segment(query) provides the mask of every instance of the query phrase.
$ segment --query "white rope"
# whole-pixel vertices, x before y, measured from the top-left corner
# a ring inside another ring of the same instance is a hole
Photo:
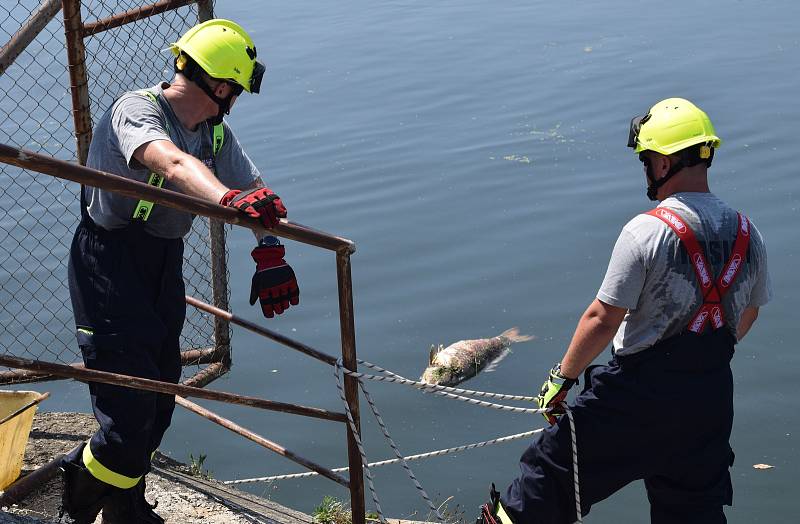
[[[439,513],[439,509],[434,505],[410,468],[407,462],[391,437],[370,395],[364,386],[363,382],[359,378],[358,382],[361,389],[387,441],[410,478],[414,484],[420,495],[434,513],[440,522],[444,522],[444,517]],[[338,366],[343,368],[341,359],[337,363]]]
[[[483,407],[487,407],[503,411],[518,413],[536,414],[547,412],[551,408],[524,408],[499,404],[483,401],[449,392],[449,390],[453,390],[468,394],[493,398],[499,398],[516,397],[517,400],[535,400],[535,397],[525,397],[485,392],[473,391],[434,385],[422,382],[409,380],[390,372],[392,376],[383,376],[366,374],[352,371],[345,368],[341,368],[344,373],[358,379],[363,379],[411,385],[426,392],[431,392],[437,395],[458,400]]]
[[[441,391],[470,396],[489,398],[493,398],[503,400],[536,401],[536,397],[470,390],[431,384],[419,381],[415,381],[408,379],[374,364],[359,359],[358,363],[382,373],[389,375],[388,377],[372,376],[372,375],[361,377],[373,380],[391,382],[409,385],[428,391]]]
[[[545,430],[542,428],[530,431],[470,444],[423,453],[402,457],[407,461],[414,461],[468,450],[530,437]],[[316,472],[312,471],[308,472],[262,477],[225,481],[224,484],[238,484],[258,482],[268,482],[282,480],[306,478],[320,475]],[[400,463],[400,459],[396,458],[370,463],[368,464],[371,468]],[[330,470],[337,473],[349,471],[349,467],[341,467]]]
[[[440,521],[444,520],[411,470],[407,462],[466,450],[528,437],[544,430],[540,429],[481,442],[404,457],[389,434],[377,408],[365,387],[362,379],[408,385],[423,391],[477,405],[510,412],[535,414],[553,411],[553,407],[533,409],[510,406],[478,400],[469,396],[507,400],[536,401],[536,397],[477,391],[443,386],[410,380],[374,364],[358,359],[358,363],[384,374],[380,375],[365,374],[349,370],[343,367],[342,360],[338,358],[334,371],[338,390],[346,411],[348,422],[359,450],[369,489],[381,522],[387,524],[379,503],[370,468],[401,462],[408,475],[422,497]],[[340,371],[352,377],[356,378],[385,437],[397,458],[368,464],[365,452],[342,387]],[[582,524],[576,431],[572,412],[564,401],[563,405],[569,421],[573,464],[573,477],[576,505],[577,523]],[[312,477],[318,475],[317,471],[226,481],[223,484],[237,484]],[[350,470],[346,468],[333,468],[332,472],[341,472]]]
[[[376,491],[375,490],[372,475],[367,461],[366,456],[359,433],[357,429],[347,402],[342,384],[340,373],[340,369],[345,369],[340,367],[340,361],[337,361],[337,365],[334,368],[334,373],[336,378],[336,382],[340,397],[345,407],[349,425],[360,454],[363,468],[368,482],[368,486],[380,521],[384,524],[388,524],[382,512]]]
[[[566,402],[562,402],[569,420],[572,449],[573,469],[573,476],[577,518],[576,523],[582,523],[582,516],[580,498],[580,492],[578,466],[577,443],[574,419],[571,409],[567,406]]]

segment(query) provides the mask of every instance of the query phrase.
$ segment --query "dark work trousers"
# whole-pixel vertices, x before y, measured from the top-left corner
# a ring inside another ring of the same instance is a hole
[[[726,327],[702,336],[689,333],[672,337],[640,353],[625,357],[615,357],[609,364],[586,369],[584,389],[571,405],[576,427],[581,508],[582,514],[587,514],[592,505],[606,498],[632,481],[644,479],[651,507],[651,522],[655,524],[715,524],[727,522],[721,506],[732,504],[732,488],[729,471],[734,456],[729,444],[733,415],[733,384],[730,366],[735,340]],[[576,521],[570,430],[569,419],[564,415],[525,451],[520,461],[521,474],[506,491],[501,503],[516,524],[568,524]]]
[[[186,313],[185,294],[182,272],[183,240],[157,238],[145,233],[141,223],[134,223],[125,229],[109,231],[97,226],[85,212],[73,238],[69,261],[69,285],[79,344],[86,368],[176,383],[181,375],[179,339]],[[107,470],[134,480],[149,471],[151,454],[158,446],[165,431],[169,427],[174,407],[174,396],[98,383],[89,383],[92,406],[100,427],[90,440],[91,455]]]

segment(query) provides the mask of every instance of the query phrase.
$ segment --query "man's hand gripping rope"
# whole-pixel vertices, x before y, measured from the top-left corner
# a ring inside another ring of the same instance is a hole
[[[558,363],[550,370],[548,378],[542,386],[540,393],[536,398],[537,405],[541,408],[550,408],[550,410],[542,414],[551,426],[557,423],[557,417],[565,413],[565,403],[567,394],[570,388],[577,384],[579,380],[566,377],[561,374],[560,363]]]

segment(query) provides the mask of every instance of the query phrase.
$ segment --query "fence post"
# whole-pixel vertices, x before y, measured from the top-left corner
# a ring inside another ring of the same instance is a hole
[[[204,22],[213,18],[214,18],[213,9],[213,4],[212,0],[197,0],[198,12],[198,18],[200,22]]]
[[[209,219],[210,235],[211,277],[212,285],[213,305],[225,311],[229,311],[228,290],[228,276],[226,250],[225,222],[215,219]],[[231,364],[230,325],[228,320],[215,315],[214,320],[214,334],[215,356],[226,368],[230,368]]]
[[[6,44],[0,50],[0,77],[6,70],[55,16],[62,9],[61,0],[43,0],[39,7],[20,27]]]
[[[77,159],[81,165],[85,165],[92,136],[88,81],[86,66],[86,56],[83,38],[83,25],[81,17],[81,0],[63,0],[63,9],[67,52],[72,100],[74,125],[75,129]]]
[[[343,250],[337,252],[337,272],[339,296],[340,323],[343,366],[347,369],[357,372],[357,357],[356,353],[352,282],[350,258],[348,251]],[[352,524],[365,524],[365,509],[363,471],[360,451],[348,424],[347,432],[348,456],[352,519]],[[358,380],[346,374],[344,380],[345,397],[350,409],[357,431],[361,434],[359,404]]]

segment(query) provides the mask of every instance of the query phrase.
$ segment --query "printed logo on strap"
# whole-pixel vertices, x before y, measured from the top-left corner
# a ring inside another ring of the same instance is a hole
[[[740,230],[741,234],[745,236],[749,236],[749,221],[746,217],[742,217],[741,214],[739,218],[740,222]]]
[[[680,234],[686,233],[686,225],[675,215],[666,209],[662,208],[658,208],[659,215],[665,219],[674,226]]]
[[[696,316],[689,329],[693,332],[697,333],[701,330],[708,316],[708,313],[705,309]]]
[[[721,308],[718,306],[714,306],[712,309],[712,322],[716,329],[718,329],[724,325],[722,318]]]
[[[701,253],[698,252],[693,254],[693,262],[697,270],[698,275],[700,276],[701,282],[703,287],[708,287],[711,283],[711,278],[708,271],[704,258]]]
[[[721,284],[725,287],[730,286],[737,273],[742,261],[741,257],[738,253],[734,253],[732,258],[726,271],[721,280]]]

